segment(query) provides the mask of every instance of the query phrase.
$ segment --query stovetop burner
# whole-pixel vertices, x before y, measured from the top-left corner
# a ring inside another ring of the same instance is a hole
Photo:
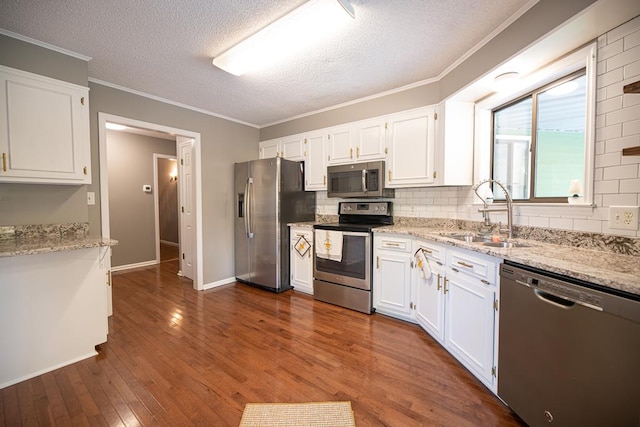
[[[317,224],[313,227],[319,229],[345,231],[360,231],[369,232],[374,228],[386,225],[393,225],[392,206],[392,202],[341,202],[339,205],[339,223]]]

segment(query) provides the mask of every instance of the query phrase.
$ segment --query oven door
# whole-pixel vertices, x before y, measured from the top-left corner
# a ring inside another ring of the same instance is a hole
[[[319,257],[314,253],[314,278],[320,280],[365,290],[371,290],[371,232],[354,232],[344,231],[343,235],[342,258],[340,262]]]

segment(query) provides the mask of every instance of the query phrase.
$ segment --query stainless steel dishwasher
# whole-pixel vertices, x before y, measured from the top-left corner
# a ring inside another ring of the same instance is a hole
[[[610,291],[593,284],[516,264],[506,263],[501,266],[499,344],[498,395],[530,426],[640,426],[640,298],[636,295]]]

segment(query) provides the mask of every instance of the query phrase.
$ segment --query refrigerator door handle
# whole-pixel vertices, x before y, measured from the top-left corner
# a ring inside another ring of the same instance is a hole
[[[248,238],[253,238],[252,223],[253,209],[252,205],[253,201],[253,178],[248,178],[246,188],[246,199],[245,205],[246,209],[245,216],[245,227]]]

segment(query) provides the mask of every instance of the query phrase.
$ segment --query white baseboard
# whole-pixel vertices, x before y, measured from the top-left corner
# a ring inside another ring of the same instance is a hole
[[[137,268],[146,267],[155,265],[159,264],[159,260],[151,260],[153,261],[149,261],[143,262],[130,264],[119,266],[112,266],[111,268],[111,272],[115,272]]]
[[[160,243],[165,244],[171,246],[173,246],[178,247],[180,243],[163,240],[160,240]]]
[[[200,290],[206,290],[210,289],[224,285],[235,282],[237,278],[233,277],[232,277],[230,278],[223,279],[218,281],[205,284],[203,286]]]

